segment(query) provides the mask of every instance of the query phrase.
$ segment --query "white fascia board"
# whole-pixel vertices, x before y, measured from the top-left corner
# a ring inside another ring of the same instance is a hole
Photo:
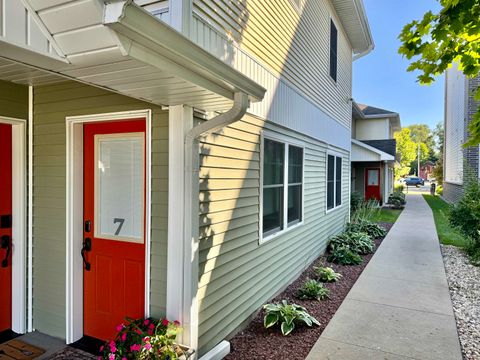
[[[104,25],[110,27],[117,33],[130,40],[130,46],[137,45],[153,50],[159,56],[170,62],[186,69],[223,88],[231,94],[231,100],[235,92],[242,92],[248,95],[252,102],[262,101],[266,89],[208,52],[168,25],[130,1],[121,1],[119,2],[109,3],[105,5]],[[184,72],[176,75],[190,82]],[[124,45],[126,53],[129,53],[130,47]]]
[[[352,143],[367,150],[376,154],[380,156],[380,159],[376,159],[371,161],[379,161],[377,160],[384,161],[395,161],[395,157],[376,148],[360,141],[355,139],[351,139]],[[352,156],[353,158],[354,151],[352,146]]]

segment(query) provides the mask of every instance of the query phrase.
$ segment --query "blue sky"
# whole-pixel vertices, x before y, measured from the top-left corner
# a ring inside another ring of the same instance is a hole
[[[401,57],[397,51],[400,43],[397,38],[404,25],[415,19],[420,19],[426,11],[431,10],[437,12],[440,7],[437,1],[433,0],[364,0],[365,5],[375,43],[375,48],[372,53],[354,62],[353,91],[353,97],[358,102],[398,112],[401,118],[402,126],[420,123],[424,123],[433,128],[438,122],[443,121],[444,101],[444,77],[439,77],[434,84],[429,86],[419,85],[416,81],[416,74],[406,72],[409,62]]]

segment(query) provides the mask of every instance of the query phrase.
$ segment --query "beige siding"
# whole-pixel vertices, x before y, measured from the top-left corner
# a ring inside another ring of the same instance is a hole
[[[296,276],[299,272],[322,252],[330,235],[342,229],[348,215],[350,168],[347,153],[343,152],[343,206],[327,214],[325,208],[326,183],[325,178],[327,146],[308,137],[290,132],[252,117],[247,117],[214,135],[210,136],[201,144],[200,242],[199,303],[200,315],[199,341],[201,354],[207,351],[231,333],[256,310]],[[288,136],[305,145],[305,221],[302,226],[259,246],[260,166],[260,134],[263,128],[272,132]]]
[[[351,67],[352,59],[351,47],[329,1],[325,0],[306,0],[300,11],[295,8],[289,0],[268,1],[256,0],[233,1],[229,0],[193,0],[194,11],[218,30],[229,37],[245,51],[252,55],[282,79],[286,80],[343,125],[349,127],[351,106],[348,101],[351,96],[352,71]],[[339,31],[338,46],[338,79],[336,84],[329,76],[329,38],[331,18],[333,18]],[[229,62],[229,55],[225,54],[225,60]]]
[[[70,116],[125,111],[130,110],[152,108],[153,116],[152,131],[152,236],[151,269],[151,310],[153,317],[164,314],[166,298],[167,209],[168,143],[168,114],[160,109],[133,99],[72,82],[65,82],[55,85],[34,88],[34,206],[33,210],[34,264],[33,278],[34,284],[34,327],[41,332],[60,337],[65,337],[65,240],[66,148],[66,138],[65,117]]]
[[[0,117],[2,116],[26,120],[28,117],[28,86],[19,85],[4,81],[0,81]]]

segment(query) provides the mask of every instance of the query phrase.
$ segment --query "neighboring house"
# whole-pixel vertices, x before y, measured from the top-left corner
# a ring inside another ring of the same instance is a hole
[[[394,138],[394,132],[399,131],[401,127],[399,114],[394,112],[374,107],[353,102],[352,121],[352,140],[351,161],[352,165],[351,174],[351,191],[361,193],[365,199],[374,199],[382,203],[388,200],[389,195],[393,192],[394,186],[394,167],[396,159],[396,141]]]
[[[0,230],[12,252],[6,268],[0,268],[0,330],[11,329],[20,333],[36,330],[72,343],[86,336],[107,339],[125,315],[163,317],[181,321],[184,330],[179,341],[197,350],[197,357],[225,356],[230,346],[224,340],[236,332],[262,305],[298,276],[301,271],[324,251],[329,237],[343,229],[349,214],[352,60],[374,48],[362,0],[303,1],[221,0],[133,1],[4,0],[1,14],[0,71],[1,195],[4,199]]]
[[[458,68],[457,62],[455,63],[446,71],[445,90],[445,129],[444,152],[444,170],[443,197],[450,202],[457,202],[463,193],[463,188],[467,179],[478,179],[480,174],[479,167],[479,147],[462,148],[468,136],[468,126],[477,110],[480,102],[474,100],[474,91],[480,84],[480,76],[473,78],[467,78]]]
[[[430,161],[426,161],[420,168],[420,178],[424,179],[425,180],[429,180],[432,178],[435,165],[433,162]]]

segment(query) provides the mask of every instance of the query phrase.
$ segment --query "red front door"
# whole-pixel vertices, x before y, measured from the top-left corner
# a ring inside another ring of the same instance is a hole
[[[128,121],[119,121],[84,125],[84,240],[82,252],[84,257],[84,334],[93,337],[104,340],[114,337],[116,325],[125,321],[125,317],[139,318],[144,316],[145,277],[145,137],[145,120],[133,119]]]
[[[12,238],[11,220],[12,208],[12,126],[7,124],[0,124],[0,332],[11,328],[11,303],[12,281],[11,277],[12,273],[11,252]]]
[[[380,168],[366,168],[365,171],[365,200],[376,200],[381,201],[380,180]]]

